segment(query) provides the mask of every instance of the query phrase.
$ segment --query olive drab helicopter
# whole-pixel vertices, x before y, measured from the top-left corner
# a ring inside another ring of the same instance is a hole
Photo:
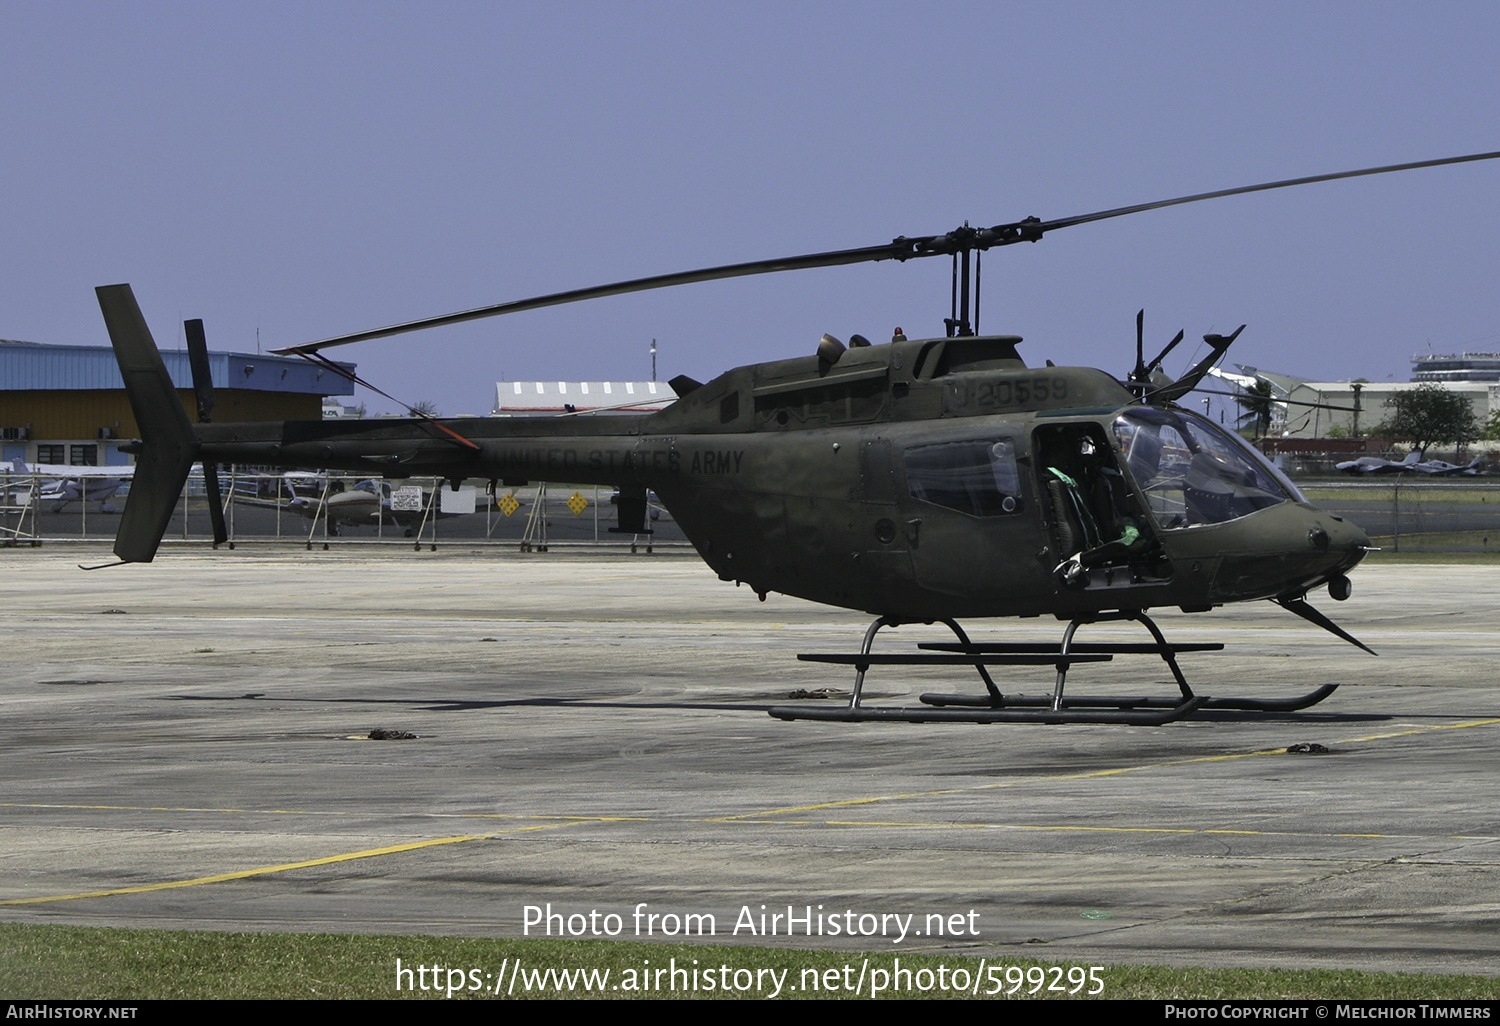
[[[1291,482],[1242,439],[1179,405],[1240,334],[1204,336],[1208,354],[1176,382],[1163,375],[1161,363],[1183,335],[1147,361],[1138,316],[1136,363],[1123,380],[1099,369],[1025,365],[1015,336],[978,334],[980,254],[1067,227],[1190,202],[1332,180],[1500,157],[1495,152],[1271,182],[1045,221],[1036,218],[859,248],[722,266],[552,294],[284,348],[343,373],[321,349],[485,317],[650,289],[738,276],[874,261],[949,256],[954,264],[951,310],[943,337],[880,342],[824,336],[810,355],[733,369],[706,383],[675,377],[676,403],[649,416],[611,414],[501,419],[208,423],[212,399],[205,358],[193,361],[199,423],[189,421],[128,285],[101,286],[97,294],[141,432],[134,482],[114,548],[121,562],[151,562],[193,462],[205,468],[216,542],[226,538],[215,464],[233,463],[340,470],[385,477],[424,476],[520,483],[550,480],[618,487],[619,532],[646,533],[647,493],[654,492],[721,580],[873,614],[859,653],[802,655],[856,669],[849,703],[772,707],[782,719],[1164,723],[1206,708],[1265,711],[1305,709],[1333,693],[1332,683],[1291,699],[1210,698],[1194,693],[1177,664],[1177,653],[1223,649],[1223,644],[1170,644],[1147,611],[1172,606],[1190,613],[1236,602],[1267,599],[1365,649],[1305,599],[1317,587],[1339,601],[1350,596],[1349,572],[1371,547],[1360,528],[1310,504]],[[1165,697],[1089,697],[1064,694],[1069,667],[1128,653],[1155,654],[1168,665],[1180,693]],[[877,708],[860,704],[864,674],[876,665],[949,665],[977,670],[983,691],[923,696],[920,708]],[[971,642],[959,619],[1046,615],[1068,622],[1060,643]],[[900,653],[871,652],[878,630],[908,623],[946,624],[954,640]],[[1054,667],[1052,694],[1030,697],[1002,693],[988,670],[997,664]],[[1152,637],[1140,643],[1081,643],[1073,639],[1084,624],[1137,621]],[[207,352],[201,322],[188,322],[189,353]]]

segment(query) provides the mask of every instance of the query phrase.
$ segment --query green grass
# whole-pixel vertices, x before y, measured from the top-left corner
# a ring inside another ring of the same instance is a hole
[[[1403,503],[1440,502],[1444,504],[1481,505],[1494,505],[1500,508],[1500,490],[1490,486],[1477,487],[1473,486],[1435,484],[1431,483],[1413,484],[1403,482],[1399,490]],[[1347,486],[1301,485],[1300,489],[1313,505],[1325,506],[1340,503],[1381,503],[1390,504],[1397,490],[1395,486],[1368,485],[1361,488]]]
[[[898,968],[910,972],[911,987],[892,997],[967,997],[937,986],[939,968],[949,982],[956,969],[980,981],[981,996],[993,981],[1010,990],[1004,973],[979,975],[980,959],[953,954],[917,955],[886,950],[868,954],[727,946],[618,942],[133,930],[0,924],[0,999],[129,1000],[174,999],[447,999],[443,989],[433,989],[397,990],[396,967],[441,966],[438,978],[465,987],[452,996],[489,996],[469,993],[472,969],[489,988],[493,977],[519,958],[525,970],[609,970],[609,988],[595,997],[769,997],[770,977],[765,975],[766,993],[753,988],[728,995],[720,988],[693,993],[671,992],[666,985],[638,991],[611,989],[649,970],[669,968],[675,958],[678,969],[785,972],[782,997],[850,997],[843,985],[847,968],[850,988],[864,966],[867,981]],[[1500,999],[1500,979],[1486,977],[1384,974],[1344,971],[1228,970],[1126,966],[1102,968],[1103,997],[1117,999]],[[836,977],[840,985],[812,993],[801,988],[810,969],[826,984]],[[526,992],[527,997],[590,997],[582,990],[555,989]],[[1049,967],[1053,962],[1006,959],[1004,967]],[[1018,1000],[1032,988],[1024,978]]]

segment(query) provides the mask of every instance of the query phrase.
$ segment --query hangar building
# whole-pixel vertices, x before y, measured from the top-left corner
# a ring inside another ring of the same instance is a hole
[[[496,400],[492,413],[495,417],[550,416],[566,413],[612,412],[619,413],[653,413],[671,404],[678,396],[667,382],[577,381],[503,381],[496,384]]]
[[[20,458],[30,463],[93,466],[129,466],[131,457],[117,449],[120,441],[140,437],[113,351],[108,347],[56,345],[0,339],[0,462]],[[228,352],[210,352],[209,359],[215,394],[215,421],[321,420],[324,396],[352,396],[353,382],[299,358]],[[197,420],[188,354],[181,350],[161,352],[164,362],[191,419]],[[352,374],[355,364],[342,363]]]

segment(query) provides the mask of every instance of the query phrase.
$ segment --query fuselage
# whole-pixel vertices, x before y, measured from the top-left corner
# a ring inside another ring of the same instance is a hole
[[[625,496],[655,491],[708,564],[726,581],[897,618],[1032,615],[1175,606],[1193,611],[1233,601],[1294,596],[1350,570],[1369,543],[1359,528],[1312,506],[1250,446],[1185,409],[1144,405],[1115,378],[1091,368],[1025,367],[1012,336],[917,340],[848,349],[834,361],[810,357],[737,368],[705,384],[678,379],[679,401],[653,416],[610,415],[445,421],[467,444],[420,420],[198,425],[201,460],[516,483],[535,480],[619,486]]]

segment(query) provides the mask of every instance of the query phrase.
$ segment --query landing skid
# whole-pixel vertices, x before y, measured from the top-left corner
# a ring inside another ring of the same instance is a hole
[[[1311,707],[1331,695],[1339,685],[1328,683],[1303,696],[1287,699],[1211,698],[1194,694],[1175,660],[1178,652],[1222,651],[1222,643],[1170,644],[1145,612],[1123,611],[1074,618],[1060,643],[973,643],[955,620],[940,620],[959,638],[956,643],[920,644],[918,653],[871,654],[875,634],[883,627],[901,625],[902,621],[882,616],[868,628],[859,654],[799,654],[800,660],[855,666],[855,684],[847,707],[774,706],[768,712],[775,718],[849,722],[1100,723],[1153,726],[1184,718],[1202,709],[1272,712],[1291,712]],[[891,665],[974,666],[985,687],[985,694],[922,694],[923,707],[879,708],[860,705],[865,673],[873,666]],[[1157,654],[1168,665],[1181,694],[1174,698],[1139,696],[1064,696],[1067,673],[1073,664],[1111,661],[1116,654]],[[987,671],[991,665],[1053,665],[1057,672],[1052,696],[1003,695]],[[1134,619],[1153,635],[1152,643],[1073,643],[1078,628],[1086,624]]]

